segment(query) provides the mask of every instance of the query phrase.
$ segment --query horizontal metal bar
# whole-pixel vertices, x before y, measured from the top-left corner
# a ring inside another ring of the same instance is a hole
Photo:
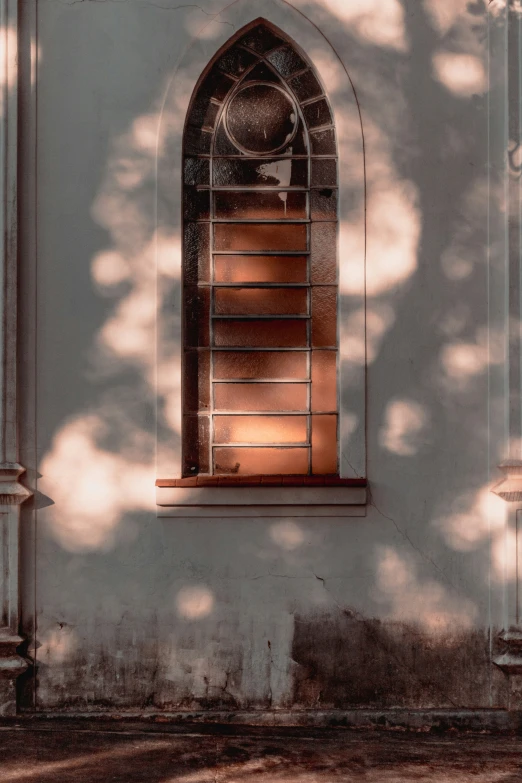
[[[277,320],[275,321],[284,320],[307,320],[311,319],[311,315],[294,314],[296,315],[288,314],[256,315],[234,315],[212,314],[210,318],[224,320],[242,320],[246,321],[259,320]]]
[[[308,192],[308,186],[276,186],[260,185],[256,183],[250,186],[243,185],[241,189],[245,191],[253,190],[260,191],[268,190],[266,191],[301,192]],[[217,191],[226,191],[231,190],[234,186],[227,185],[223,186],[212,185],[210,186],[200,186],[196,188]]]
[[[277,415],[298,416],[309,415],[308,409],[304,409],[300,411],[281,411],[277,410],[267,411],[248,411],[240,410],[242,411],[215,409],[212,415],[221,415],[248,416],[272,416]]]
[[[312,190],[322,190],[326,188],[333,191],[338,191],[338,185],[314,185],[309,187],[305,186],[279,186],[261,185],[243,186],[237,185],[219,186],[207,185],[186,186],[193,187],[199,191],[217,191],[221,192],[228,191],[235,193],[242,192],[271,191],[277,192],[282,191],[284,192],[289,191],[306,193]]]
[[[310,384],[312,380],[302,379],[286,379],[281,379],[213,379],[212,383],[226,384],[233,383],[249,384],[280,383],[305,384]]]
[[[211,444],[212,448],[290,448],[307,448],[311,447],[311,442],[300,442],[288,444],[289,443],[250,443],[246,442],[234,443],[226,443],[212,442]]]
[[[310,251],[306,250],[283,251],[267,250],[254,251],[240,250],[230,250],[222,251],[212,250],[212,255],[229,255],[252,256],[264,256],[268,255],[273,256],[306,256],[310,254]]]
[[[244,352],[262,352],[266,351],[279,352],[285,352],[292,351],[305,352],[317,350],[323,350],[338,351],[338,346],[316,347],[318,348],[310,347],[249,347],[233,346],[225,347],[193,346],[185,346],[184,350],[187,351],[211,351]]]
[[[311,287],[311,283],[257,283],[228,283],[198,284],[198,287],[206,287],[234,289],[242,289],[244,288],[251,289],[290,288],[307,289]],[[332,287],[337,287],[337,284],[326,284]]]
[[[263,219],[259,219],[250,217],[248,218],[211,218],[207,220],[202,219],[194,222],[210,222],[218,224],[235,224],[240,223],[244,225],[253,224],[253,225],[262,224],[281,224],[290,225],[294,224],[299,225],[305,225],[316,221],[306,218],[285,218]],[[333,222],[331,218],[329,222]]]
[[[317,153],[288,155],[269,155],[266,157],[261,157],[258,155],[243,155],[202,153],[184,153],[185,157],[189,158],[193,158],[213,160],[219,159],[232,160],[242,160],[251,162],[253,160],[280,162],[286,160],[304,160],[327,159],[332,159],[337,160],[339,156],[335,153],[327,153],[321,154]],[[332,129],[331,126],[319,126],[311,132]],[[206,125],[203,129],[207,132],[215,132]],[[313,102],[318,99],[312,99]]]
[[[247,223],[258,224],[282,224],[286,225],[291,224],[305,225],[307,224],[328,222],[333,223],[337,222],[336,219],[329,217],[306,219],[287,218],[275,219],[257,219],[249,217],[251,218],[204,218],[188,221],[186,222],[197,223],[210,223],[243,224]]]
[[[201,283],[197,283],[198,288],[216,288],[239,289],[247,288],[248,289],[260,289],[281,288],[290,289],[294,288],[303,289],[313,288],[318,286],[322,287],[327,287],[338,288],[338,283],[322,283],[318,284],[304,283],[259,283],[255,282],[243,283]]]

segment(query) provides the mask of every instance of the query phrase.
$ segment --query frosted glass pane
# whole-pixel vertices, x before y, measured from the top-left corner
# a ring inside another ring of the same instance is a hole
[[[190,185],[194,186],[199,185],[209,185],[210,179],[210,173],[209,160],[204,158],[186,157],[184,164],[184,179],[185,185]]]
[[[258,53],[262,54],[282,45],[285,42],[264,25],[260,24],[251,30],[237,42],[244,46],[246,46]]]
[[[281,444],[289,444],[308,443],[307,416],[218,416],[214,416],[214,443],[241,443],[264,444],[274,443]]]
[[[312,159],[311,178],[311,185],[319,187],[335,187],[337,184],[337,163],[336,159],[323,159]]]
[[[277,224],[247,223],[235,224],[219,223],[214,225],[214,249],[220,251],[293,251],[308,250],[307,224]]]
[[[209,416],[185,416],[183,422],[183,475],[188,476],[210,472],[210,456],[209,451],[210,435]]]
[[[290,319],[269,321],[252,319],[243,321],[239,320],[228,321],[226,320],[214,319],[213,325],[214,343],[217,347],[303,347],[307,347],[307,332],[305,320],[295,320]]]
[[[332,129],[325,129],[323,130],[310,133],[311,151],[313,155],[326,155],[331,154],[335,155],[337,151],[336,146],[335,131]]]
[[[183,396],[185,412],[206,411],[210,408],[210,351],[186,351],[184,358],[184,391]]]
[[[227,255],[227,256],[214,256],[214,276],[215,282],[234,283],[248,282],[297,283],[306,283],[308,279],[307,257],[286,256],[282,257],[274,256],[251,256]]]
[[[323,98],[303,107],[303,113],[307,124],[309,128],[313,128],[325,125],[328,125],[332,123],[332,118],[328,104],[326,100]]]
[[[310,193],[310,207],[312,220],[335,220],[337,217],[337,190],[328,188],[318,190],[312,190]]]
[[[184,231],[184,278],[186,283],[209,282],[210,278],[210,227],[208,223],[186,223]]]
[[[190,154],[209,154],[211,149],[212,135],[210,132],[201,130],[188,125],[185,131],[184,140],[184,152]]]
[[[337,254],[337,223],[324,223],[319,222],[311,224],[311,283],[337,283],[337,266],[336,262]]]
[[[248,351],[232,352],[221,351],[214,353],[214,379],[308,379],[307,353],[303,352]]]
[[[315,348],[324,346],[333,347],[337,346],[337,291],[335,287],[327,286],[314,286],[312,289],[312,344]]]
[[[306,193],[302,192],[240,191],[232,192],[215,192],[214,197],[214,217],[220,219],[270,219],[274,220],[303,219],[307,217],[306,200]]]
[[[218,186],[278,186],[282,187],[297,186],[306,187],[308,183],[308,161],[303,159],[281,158],[277,159],[249,158],[235,159],[216,158],[213,162],[213,185]]]
[[[308,473],[308,448],[285,448],[281,449],[268,447],[264,448],[224,448],[216,447],[214,451],[214,474],[237,475],[302,475]]]
[[[295,52],[293,48],[289,46],[286,46],[268,55],[268,59],[280,74],[285,78],[287,78],[293,74],[303,70],[307,67],[306,62]]]
[[[308,409],[308,384],[274,383],[219,383],[214,385],[214,404],[216,410],[229,411],[304,411]]]
[[[320,96],[323,92],[322,88],[317,79],[311,70],[309,70],[293,78],[289,81],[289,85],[300,102],[301,101],[305,101]]]
[[[216,314],[243,314],[266,315],[289,314],[307,314],[308,310],[307,289],[263,289],[247,288],[239,289],[217,288],[214,293],[214,310]]]
[[[256,55],[238,47],[233,47],[225,52],[216,63],[216,67],[223,72],[237,77],[241,76],[257,59]]]
[[[218,101],[223,101],[231,89],[236,84],[235,80],[225,74],[218,64],[216,63],[207,75],[198,89],[198,98],[213,98]]]
[[[333,411],[337,410],[337,351],[323,351],[313,350],[311,359],[312,365],[312,385],[311,389],[312,407],[312,411]]]
[[[219,105],[210,102],[209,96],[205,95],[198,95],[191,107],[189,114],[189,125],[200,128],[205,127],[210,128],[214,127],[219,109]]]
[[[312,415],[312,474],[338,474],[337,436],[337,415]]]

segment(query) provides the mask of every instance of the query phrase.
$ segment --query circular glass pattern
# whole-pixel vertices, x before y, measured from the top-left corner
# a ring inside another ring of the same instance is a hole
[[[266,154],[279,152],[291,142],[297,132],[298,122],[298,114],[296,106],[290,95],[276,85],[265,83],[254,83],[243,87],[232,97],[226,111],[225,124],[230,139],[240,150],[252,154]]]

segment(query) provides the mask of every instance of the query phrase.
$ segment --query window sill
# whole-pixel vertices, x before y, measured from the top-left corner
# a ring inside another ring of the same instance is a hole
[[[252,477],[196,477],[185,479],[157,480],[156,485],[156,499],[159,517],[210,517],[219,518],[242,517],[341,517],[366,515],[367,483],[365,479],[341,479],[334,477],[282,477],[274,476]]]

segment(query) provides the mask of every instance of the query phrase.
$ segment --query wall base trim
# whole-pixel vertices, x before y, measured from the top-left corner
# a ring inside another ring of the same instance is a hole
[[[435,709],[390,709],[386,710],[354,709],[350,710],[270,710],[206,711],[202,710],[161,712],[130,712],[125,711],[103,712],[59,712],[19,713],[16,717],[17,724],[26,728],[90,730],[172,732],[185,731],[190,727],[222,727],[304,728],[315,729],[342,728],[358,730],[374,729],[421,732],[467,732],[522,733],[522,711],[510,711],[502,709],[453,710]],[[10,719],[0,720],[0,725],[6,725]]]

